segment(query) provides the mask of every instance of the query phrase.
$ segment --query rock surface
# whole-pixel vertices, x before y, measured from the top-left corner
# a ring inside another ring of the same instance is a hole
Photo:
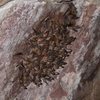
[[[78,12],[78,16],[80,17],[77,21],[77,25],[81,26],[80,27],[77,32],[73,32],[72,30],[71,34],[73,35],[77,38],[75,42],[71,44],[73,45],[71,47],[73,51],[73,52],[67,60],[68,63],[62,71],[59,77],[48,85],[44,84],[44,85],[38,88],[32,83],[30,84],[26,90],[22,88],[17,92],[16,91],[16,86],[12,91],[13,83],[13,79],[16,75],[16,69],[13,64],[11,61],[12,61],[12,57],[15,51],[16,45],[21,43],[24,39],[28,37],[29,33],[32,33],[32,27],[33,25],[37,25],[39,22],[49,11],[54,10],[63,12],[66,8],[67,4],[64,3],[60,4],[55,3],[52,1],[48,3],[44,1],[40,0],[41,1],[33,0],[15,0],[8,2],[6,1],[8,0],[1,0],[0,3],[1,5],[5,4],[6,5],[0,7],[0,100],[100,100],[100,86],[99,88],[100,82],[100,27],[99,29],[100,23],[100,9],[97,5],[90,2],[84,2],[84,0],[77,0],[73,3],[76,5]],[[20,50],[21,47],[16,48]]]

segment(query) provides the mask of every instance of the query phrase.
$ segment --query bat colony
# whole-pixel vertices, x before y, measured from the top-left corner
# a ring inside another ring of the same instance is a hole
[[[77,12],[75,7],[72,2],[69,2],[69,8],[64,12],[66,13],[56,15],[55,13],[52,13],[41,21],[39,25],[35,28],[33,26],[33,35],[29,38],[28,38],[26,42],[28,45],[28,53],[24,54],[23,53],[23,52],[16,53],[16,56],[21,56],[21,58],[19,62],[16,67],[18,68],[18,75],[16,79],[15,79],[21,87],[27,88],[28,85],[32,82],[37,86],[39,87],[40,86],[45,82],[47,84],[56,78],[57,74],[58,76],[59,74],[57,71],[57,69],[62,68],[66,65],[65,58],[69,56],[72,51],[72,50],[68,48],[68,45],[72,45],[71,44],[76,38],[72,36],[70,36],[70,30],[72,29],[74,30],[75,28],[77,16]]]

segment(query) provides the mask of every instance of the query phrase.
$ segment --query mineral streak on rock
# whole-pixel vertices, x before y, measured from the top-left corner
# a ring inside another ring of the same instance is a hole
[[[86,35],[85,35],[86,37],[84,39],[84,44],[83,44],[85,48],[83,48],[79,51],[81,52],[76,52],[82,54],[83,56],[82,58],[80,55],[80,60],[77,61],[79,62],[75,65],[79,65],[76,67],[78,67],[78,71],[81,70],[82,70],[81,79],[78,87],[76,91],[75,93],[74,91],[74,95],[72,100],[99,100],[100,98],[100,96],[97,94],[100,94],[100,88],[97,86],[100,85],[100,78],[99,80],[100,76],[100,30],[99,25],[100,27],[100,8],[99,6],[96,10],[96,5],[89,4],[89,5],[85,10],[83,21],[82,25],[84,26],[83,31],[80,32],[82,32],[86,31]],[[91,18],[91,14],[92,16],[92,21]],[[85,27],[88,26],[88,28]],[[79,57],[78,55],[77,57]],[[99,74],[99,78],[98,76]]]
[[[12,0],[0,0],[0,7],[11,1]]]

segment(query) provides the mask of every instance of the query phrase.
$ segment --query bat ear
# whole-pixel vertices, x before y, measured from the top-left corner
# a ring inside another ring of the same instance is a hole
[[[20,56],[24,54],[21,52],[17,52],[19,53],[15,53],[14,56]]]

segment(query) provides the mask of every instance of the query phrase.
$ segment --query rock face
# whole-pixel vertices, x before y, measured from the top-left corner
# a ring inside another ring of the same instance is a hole
[[[66,59],[67,64],[63,70],[61,70],[60,75],[47,85],[44,83],[42,86],[38,87],[35,84],[31,83],[28,86],[26,90],[21,86],[19,90],[16,84],[14,84],[13,80],[16,76],[18,69],[17,71],[15,60],[13,56],[17,51],[21,52],[22,48],[25,48],[27,50],[29,49],[24,47],[26,46],[25,45],[21,45],[22,42],[26,42],[29,35],[33,33],[33,31],[32,26],[37,27],[43,18],[48,15],[48,13],[54,12],[59,13],[59,12],[64,13],[69,6],[68,3],[64,2],[59,3],[58,1],[54,1],[54,0],[47,2],[49,0],[41,1],[43,0],[36,1],[38,0],[12,0],[14,1],[6,0],[1,0],[0,3],[2,5],[0,8],[0,100],[100,100],[100,86],[99,88],[100,82],[100,27],[99,29],[100,23],[100,7],[99,7],[95,4],[88,2],[84,2],[84,0],[75,0],[74,3],[77,9],[77,14],[80,18],[76,21],[77,23],[77,27],[74,27],[74,32],[71,28],[70,34],[75,37],[76,37],[76,40],[72,43],[70,47],[73,51],[70,56],[70,57]]]

